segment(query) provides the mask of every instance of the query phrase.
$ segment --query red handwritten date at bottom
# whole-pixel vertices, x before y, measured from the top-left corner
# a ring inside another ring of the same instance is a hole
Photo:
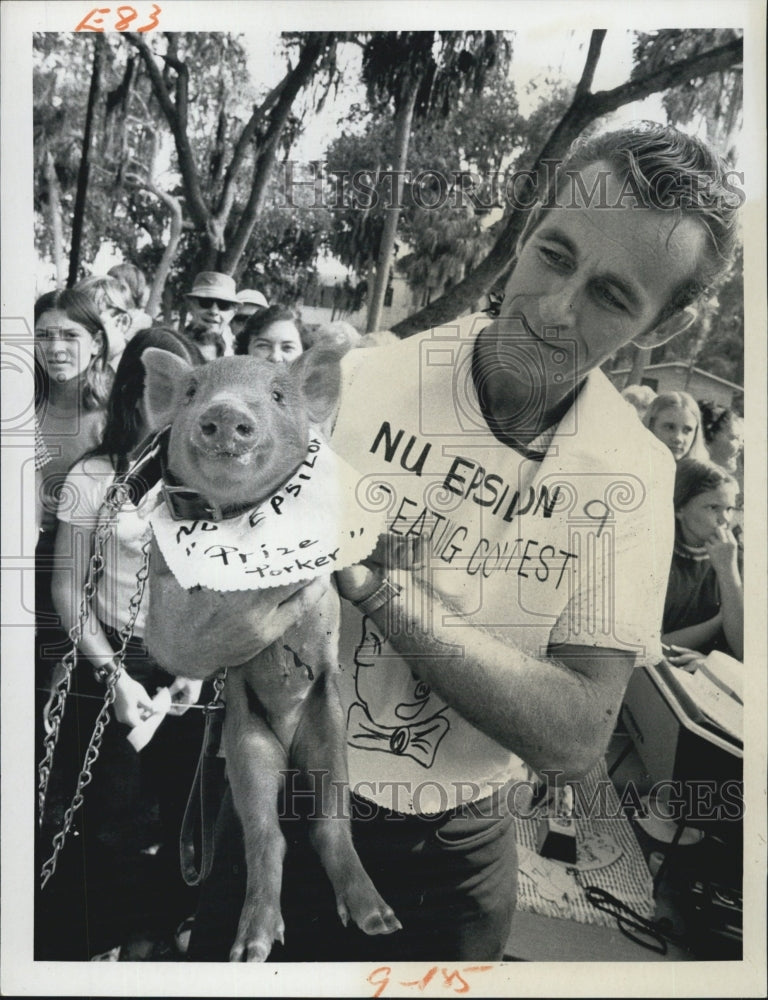
[[[456,993],[469,993],[471,988],[469,978],[472,974],[486,972],[494,967],[490,965],[465,966],[461,970],[436,967],[430,968],[420,979],[409,981],[400,981],[398,985],[424,991],[430,983],[434,982],[438,987]],[[392,970],[390,966],[382,966],[373,970],[366,979],[369,983],[377,987],[372,996],[376,998],[383,994],[391,980]]]
[[[129,29],[142,33],[150,31],[159,25],[159,16],[162,12],[161,8],[154,2],[145,23],[137,27],[133,24],[141,17],[135,7],[128,5],[122,5],[115,8],[92,8],[76,27],[75,31],[90,31],[102,33],[106,30],[124,31]],[[104,27],[106,15],[113,14],[114,23],[109,23]]]

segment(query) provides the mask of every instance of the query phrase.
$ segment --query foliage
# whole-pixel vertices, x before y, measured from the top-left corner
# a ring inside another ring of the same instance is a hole
[[[739,249],[727,271],[712,289],[712,293],[703,307],[700,319],[687,331],[671,341],[665,347],[664,360],[690,360],[698,367],[740,385],[744,385],[744,299],[743,276],[743,247]]]
[[[234,150],[248,123],[256,119],[254,103],[266,98],[250,84],[245,50],[239,37],[218,33],[154,34],[140,38],[145,54],[126,36],[107,36],[103,93],[97,109],[96,138],[84,222],[83,259],[92,261],[102,243],[113,244],[128,259],[153,272],[169,239],[169,216],[158,190],[183,200],[186,227],[170,285],[177,291],[188,284],[190,271],[199,270],[204,249],[216,235],[216,223],[225,239],[244,238],[239,226],[250,211],[253,222],[264,204],[249,205],[260,170],[266,191],[275,156],[285,155],[302,125],[299,116],[291,112],[291,100],[283,100],[278,123],[272,114],[282,95],[279,87],[269,92],[263,114],[252,129],[233,170]],[[72,214],[89,82],[92,40],[83,34],[39,35],[34,38],[35,136],[35,226],[37,251],[43,260],[53,257],[47,155],[53,156],[65,242],[71,239]],[[331,36],[286,36],[283,45],[289,65],[286,79],[301,59],[303,37],[322,38],[326,46],[307,68],[319,100],[334,81],[335,51]],[[244,242],[249,259],[266,240],[271,253],[289,253],[291,243],[306,257],[306,230],[274,219],[259,236]],[[184,164],[169,134],[164,95],[179,115],[188,148]],[[209,219],[196,218],[188,179],[190,173],[197,178]]]
[[[708,140],[716,147],[730,155],[734,136],[741,128],[743,105],[743,74],[741,65],[734,65],[725,69],[702,76],[692,76],[666,91],[662,99],[669,121],[685,127],[699,117],[705,120]],[[637,33],[633,46],[635,63],[632,78],[667,65],[671,61],[688,57],[741,37],[741,32],[731,29],[708,29],[696,30],[666,29],[649,33]]]
[[[524,123],[519,113],[515,88],[502,70],[495,71],[482,94],[461,93],[446,117],[426,116],[416,123],[412,132],[396,249],[407,251],[396,259],[396,268],[425,299],[447,284],[460,280],[489,247],[490,235],[483,219],[502,202],[504,165],[521,141]],[[341,181],[344,177],[346,198],[334,210],[326,244],[332,253],[361,277],[368,276],[376,259],[392,180],[385,174],[390,167],[394,128],[391,114],[370,112],[357,106],[347,121],[351,127],[331,143],[326,155],[328,177],[327,198],[332,204],[340,203]],[[364,191],[356,196],[351,179],[357,176]]]

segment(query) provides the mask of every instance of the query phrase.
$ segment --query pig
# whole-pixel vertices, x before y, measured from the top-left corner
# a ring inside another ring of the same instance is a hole
[[[301,596],[302,584],[259,590],[220,592],[198,587],[195,595],[202,620],[208,622],[208,649],[200,649],[200,662],[184,663],[186,677],[209,678],[217,667],[227,666],[226,707],[222,738],[234,803],[243,827],[247,869],[246,893],[230,961],[266,961],[275,940],[283,942],[284,926],[279,903],[286,843],[280,829],[277,805],[285,770],[292,767],[305,776],[312,770],[317,801],[310,823],[310,838],[333,887],[339,916],[345,926],[350,917],[365,934],[389,934],[402,926],[365,871],[352,842],[347,800],[339,810],[338,789],[348,801],[345,720],[336,683],[340,602],[331,581],[311,583],[305,591],[322,586],[322,595],[301,620],[260,650],[250,650],[244,663],[216,663],[216,609],[238,601],[245,615],[259,614],[268,626],[287,598]],[[274,494],[305,459],[312,429],[333,417],[340,386],[339,354],[316,346],[289,364],[274,365],[252,357],[222,358],[195,369],[173,354],[150,348],[141,356],[146,370],[145,404],[153,427],[171,426],[165,467],[177,483],[198,492],[205,501],[226,511],[259,504]],[[175,604],[182,590],[153,541],[146,640],[151,653],[173,672],[164,654],[184,627]]]

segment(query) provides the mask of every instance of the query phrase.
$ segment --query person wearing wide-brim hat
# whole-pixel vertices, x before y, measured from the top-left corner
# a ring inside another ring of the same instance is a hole
[[[239,305],[234,279],[229,275],[212,271],[201,272],[195,277],[192,288],[186,296],[190,312],[190,318],[183,332],[196,342],[206,358],[210,359],[220,356],[233,354],[234,335],[231,329],[230,324]]]
[[[239,304],[230,325],[236,339],[251,315],[261,312],[270,306],[266,298],[260,290],[247,288],[236,292]]]

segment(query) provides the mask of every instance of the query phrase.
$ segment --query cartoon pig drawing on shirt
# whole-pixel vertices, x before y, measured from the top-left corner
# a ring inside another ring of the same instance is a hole
[[[362,618],[362,635],[354,653],[355,675],[355,689],[358,700],[350,706],[347,723],[347,737],[349,745],[357,749],[389,753],[399,756],[409,756],[427,769],[433,765],[440,742],[449,730],[449,721],[443,713],[446,705],[425,682],[403,670],[399,701],[392,697],[391,689],[381,683],[380,671],[387,670],[386,657],[381,656],[384,642],[375,624],[367,615]]]

